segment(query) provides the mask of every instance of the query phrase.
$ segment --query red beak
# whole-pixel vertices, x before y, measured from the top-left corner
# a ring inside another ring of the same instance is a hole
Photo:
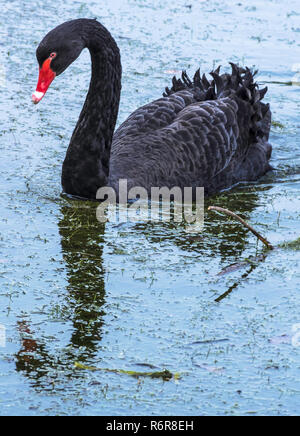
[[[44,96],[47,90],[54,79],[56,75],[56,73],[52,70],[50,65],[52,60],[52,59],[49,58],[44,61],[42,68],[39,68],[39,75],[37,87],[35,92],[33,93],[32,98],[33,103],[35,104],[39,103]]]

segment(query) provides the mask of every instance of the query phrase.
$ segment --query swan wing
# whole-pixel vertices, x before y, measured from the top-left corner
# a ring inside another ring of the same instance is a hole
[[[239,173],[245,179],[258,177],[266,171],[270,153],[270,147],[256,147],[256,143],[267,144],[270,127],[271,114],[268,105],[261,103],[267,89],[258,90],[258,86],[253,80],[255,73],[232,64],[232,74],[219,75],[219,69],[212,72],[213,80],[209,82],[204,75],[201,80],[197,71],[192,83],[183,72],[182,80],[173,78],[173,86],[171,90],[167,88],[164,97],[137,109],[119,128],[114,135],[111,154],[110,174],[131,180],[131,185],[148,187],[154,186],[204,186],[208,192],[210,185],[218,183],[219,188],[222,184],[222,177],[226,175],[226,186],[239,178]],[[254,156],[251,150],[259,154],[259,159],[251,160],[260,163],[255,169],[248,158],[248,168],[241,168],[248,156]]]
[[[151,183],[168,186],[173,184],[182,186],[183,183],[193,184],[210,179],[223,170],[228,164],[237,150],[238,145],[239,129],[237,118],[238,105],[230,98],[200,102],[195,102],[192,92],[182,91],[175,94],[153,102],[135,111],[120,127],[114,135],[111,159],[111,165],[113,165],[113,173],[120,174],[124,177],[137,179],[141,183],[147,180],[146,185],[152,179]],[[143,175],[139,176],[139,168]]]

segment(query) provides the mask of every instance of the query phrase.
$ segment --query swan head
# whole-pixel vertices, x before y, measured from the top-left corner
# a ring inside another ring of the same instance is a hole
[[[85,46],[84,40],[80,35],[79,29],[76,25],[76,19],[58,26],[49,32],[40,43],[37,49],[36,54],[39,66],[39,76],[36,90],[32,95],[32,100],[35,104],[39,103],[44,96],[55,77],[63,73],[70,64],[76,60]]]

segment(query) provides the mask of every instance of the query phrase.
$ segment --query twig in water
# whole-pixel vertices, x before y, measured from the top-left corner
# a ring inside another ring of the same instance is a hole
[[[211,206],[208,209],[210,212],[211,210],[223,213],[233,218],[238,221],[245,227],[251,231],[254,235],[266,245],[268,249],[273,250],[274,248],[270,242],[256,231],[255,229],[246,222],[239,216],[233,212],[227,209],[222,208],[217,206]]]

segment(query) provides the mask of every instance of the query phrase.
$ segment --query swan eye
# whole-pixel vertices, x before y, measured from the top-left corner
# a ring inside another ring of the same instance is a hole
[[[52,52],[49,57],[50,58],[52,59],[56,57],[57,55],[57,53],[56,52]]]

